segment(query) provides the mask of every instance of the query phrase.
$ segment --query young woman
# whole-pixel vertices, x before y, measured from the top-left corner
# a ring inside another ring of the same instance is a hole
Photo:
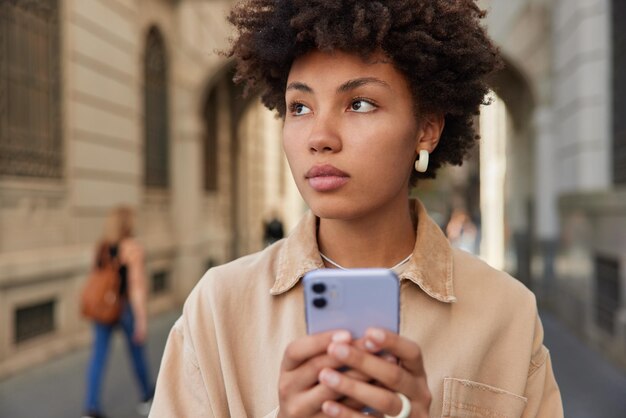
[[[409,187],[420,177],[432,177],[444,163],[460,164],[476,138],[472,122],[488,90],[485,78],[501,65],[498,53],[478,22],[484,15],[471,0],[249,0],[236,7],[229,18],[239,31],[230,53],[237,61],[237,79],[261,91],[264,104],[284,118],[283,144],[297,187],[311,209],[289,237],[260,252],[210,270],[187,299],[183,314],[171,331],[157,386],[152,417],[364,417],[363,406],[389,417],[563,417],[562,406],[533,296],[522,284],[462,251],[453,249],[420,202],[408,202]],[[345,330],[306,336],[301,278],[307,271],[324,268],[391,267],[401,280],[400,333],[371,328],[363,339],[354,342]],[[389,356],[374,355],[383,349]]]
[[[145,357],[144,346],[147,333],[147,313],[146,308],[147,286],[144,268],[143,247],[133,238],[134,224],[133,212],[130,208],[121,206],[113,209],[109,214],[102,239],[98,246],[95,262],[99,264],[106,258],[117,261],[119,265],[120,285],[119,294],[123,301],[121,318],[114,324],[93,323],[94,335],[92,354],[87,373],[87,390],[84,405],[85,412],[82,418],[104,418],[100,401],[101,388],[112,334],[117,326],[121,327],[127,340],[130,355],[134,372],[141,391],[141,399],[137,409],[142,416],[148,414],[154,390]]]

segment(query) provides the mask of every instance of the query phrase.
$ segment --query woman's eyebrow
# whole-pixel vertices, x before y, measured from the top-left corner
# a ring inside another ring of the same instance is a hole
[[[292,82],[287,86],[286,90],[295,90],[304,92],[309,93],[313,93],[313,89],[304,83],[300,82]]]
[[[364,85],[371,84],[377,84],[382,86],[390,90],[391,90],[390,85],[386,82],[380,79],[373,77],[365,77],[363,78],[359,78],[347,81],[337,88],[337,93],[344,93],[355,89]]]
[[[337,88],[337,93],[344,93],[355,89],[364,85],[371,84],[377,84],[391,90],[390,85],[386,82],[380,79],[373,77],[364,77],[350,80],[344,83]],[[314,91],[311,87],[304,83],[300,82],[292,82],[287,86],[286,90],[295,90],[307,93],[314,93]]]

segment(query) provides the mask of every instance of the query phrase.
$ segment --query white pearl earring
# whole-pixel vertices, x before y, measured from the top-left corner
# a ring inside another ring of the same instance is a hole
[[[427,171],[429,162],[429,154],[427,150],[420,150],[418,159],[416,160],[415,165],[415,169],[417,172],[424,173]]]

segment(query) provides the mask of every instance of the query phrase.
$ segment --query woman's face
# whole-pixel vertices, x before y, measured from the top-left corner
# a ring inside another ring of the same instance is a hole
[[[313,212],[321,218],[340,219],[354,219],[374,214],[388,208],[406,206],[409,180],[422,131],[416,121],[413,101],[406,78],[381,54],[365,62],[359,56],[337,51],[330,53],[314,51],[295,60],[290,70],[285,97],[287,108],[283,130],[284,148],[299,191]]]

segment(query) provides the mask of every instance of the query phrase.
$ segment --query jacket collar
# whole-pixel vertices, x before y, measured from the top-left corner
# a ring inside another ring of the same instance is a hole
[[[429,296],[441,302],[451,303],[456,301],[453,285],[453,273],[452,250],[448,241],[439,227],[428,215],[421,201],[415,200],[415,209],[418,221],[415,246],[411,259],[400,276],[400,280],[409,280],[417,285]],[[316,227],[317,221],[315,215],[309,210],[286,240],[279,251],[278,259],[277,276],[270,293],[275,296],[292,289],[307,272],[324,267],[323,262],[320,256],[316,238]]]

